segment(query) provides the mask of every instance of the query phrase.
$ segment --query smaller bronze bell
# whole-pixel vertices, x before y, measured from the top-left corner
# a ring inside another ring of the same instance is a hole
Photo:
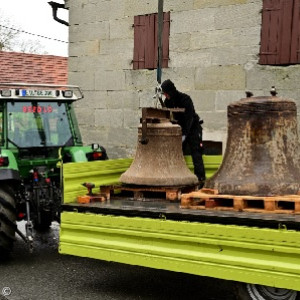
[[[171,112],[167,109],[163,109],[145,108],[143,112],[142,124],[138,128],[138,135],[139,141],[134,159],[129,169],[121,175],[120,182],[133,185],[158,186],[183,186],[194,185],[198,183],[198,179],[188,168],[185,162],[182,150],[181,133],[181,126],[171,123],[169,117]],[[148,127],[145,130],[145,121]]]

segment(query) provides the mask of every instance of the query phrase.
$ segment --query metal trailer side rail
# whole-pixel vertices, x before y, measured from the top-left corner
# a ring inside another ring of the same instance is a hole
[[[300,291],[300,232],[291,230],[279,229],[269,229],[230,225],[211,224],[196,222],[164,220],[145,218],[116,216],[86,213],[63,212],[61,218],[60,246],[59,253],[66,254],[160,269],[218,278]]]
[[[97,213],[93,213],[88,210],[79,212],[74,204],[73,211],[63,211],[61,215],[60,244],[59,253],[123,263],[217,278],[289,289],[300,291],[300,232],[297,226],[292,230],[284,226],[268,228],[267,223],[262,219],[259,226],[253,225],[244,225],[212,223],[200,219],[188,220],[178,220],[170,219],[168,214],[163,214],[159,217],[153,218],[149,215],[142,216],[138,215],[111,214],[102,210]],[[71,164],[64,165],[65,205],[72,205],[76,200],[76,196],[88,192],[81,184],[85,181],[91,181],[98,185],[117,183],[119,177],[130,165],[131,159],[119,159],[89,163]],[[205,166],[211,169],[211,174],[216,171],[221,162],[221,157],[204,158]],[[289,216],[298,222],[298,216]]]

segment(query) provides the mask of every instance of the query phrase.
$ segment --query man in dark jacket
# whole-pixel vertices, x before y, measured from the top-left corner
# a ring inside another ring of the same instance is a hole
[[[202,128],[199,122],[199,116],[196,114],[192,100],[187,94],[182,93],[177,90],[173,82],[169,79],[164,81],[161,85],[162,91],[166,98],[164,102],[167,108],[183,108],[185,109],[184,113],[180,112],[174,113],[174,118],[178,123],[181,127],[182,131],[182,140],[183,152],[185,155],[185,150],[188,145],[193,162],[195,175],[197,176],[200,182],[204,183],[205,177],[205,171],[202,156],[202,151],[201,147],[202,139]]]

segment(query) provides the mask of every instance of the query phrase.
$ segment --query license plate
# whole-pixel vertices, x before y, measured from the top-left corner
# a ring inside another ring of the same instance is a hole
[[[51,90],[21,90],[21,96],[26,97],[55,97],[55,91]]]

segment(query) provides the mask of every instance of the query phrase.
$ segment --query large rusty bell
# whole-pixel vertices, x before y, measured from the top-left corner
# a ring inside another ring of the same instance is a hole
[[[131,165],[127,171],[121,175],[120,182],[126,184],[148,186],[183,186],[198,184],[198,179],[188,168],[185,162],[182,150],[181,131],[181,126],[170,123],[169,115],[170,111],[164,109],[144,108],[141,123],[138,128],[138,142],[135,156]]]
[[[253,97],[245,98],[233,103],[228,106],[228,131],[227,144],[222,164],[216,174],[206,182],[205,187],[219,190],[220,194],[267,196],[297,194],[300,188],[300,151],[297,127],[297,111],[295,101],[278,97],[274,96]]]

